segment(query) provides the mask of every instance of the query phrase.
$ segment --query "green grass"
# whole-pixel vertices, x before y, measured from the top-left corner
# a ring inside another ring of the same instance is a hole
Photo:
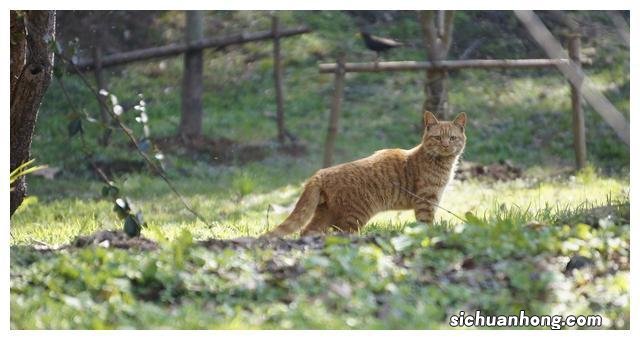
[[[257,236],[281,222],[297,198],[304,180],[320,168],[332,87],[332,76],[317,73],[317,63],[332,60],[337,49],[348,48],[352,60],[374,58],[353,36],[356,26],[343,12],[283,12],[282,22],[292,25],[304,21],[315,29],[315,33],[282,41],[286,59],[286,127],[306,143],[308,154],[298,158],[272,154],[264,160],[243,164],[212,165],[207,157],[166,154],[168,175],[186,200],[214,226],[210,229],[186,210],[162,180],[145,172],[121,175],[112,179],[148,224],[141,234],[161,244],[159,251],[147,252],[94,247],[43,253],[33,248],[37,245],[61,246],[102,229],[123,229],[110,201],[101,196],[102,185],[88,172],[78,137],[68,138],[67,131],[71,110],[56,82],[52,83],[39,113],[32,153],[37,163],[63,168],[55,181],[28,175],[30,196],[11,219],[11,328],[37,328],[446,328],[449,315],[481,308],[484,314],[516,314],[523,308],[530,314],[602,314],[607,328],[629,328],[629,147],[623,144],[594,111],[585,106],[589,167],[578,173],[572,171],[573,161],[569,91],[566,82],[553,71],[465,71],[450,74],[450,102],[453,110],[469,113],[468,142],[463,159],[487,164],[507,159],[526,170],[524,178],[505,183],[476,179],[452,182],[440,204],[454,214],[438,209],[434,226],[417,224],[411,211],[379,213],[359,235],[377,241],[354,244],[332,235],[321,249],[281,252],[266,248],[211,250],[193,243],[205,239]],[[204,135],[251,143],[270,143],[276,134],[269,44],[253,43],[223,52],[205,52]],[[393,147],[410,148],[420,141],[423,74],[348,74],[335,158],[338,163],[366,156],[378,149]],[[180,111],[181,59],[169,59],[115,69],[109,78],[110,89],[122,102],[135,101],[139,92],[145,95],[152,137],[175,135]],[[589,75],[621,111],[629,118],[628,62],[587,68]],[[103,129],[83,120],[86,138],[97,159],[140,159],[117,130],[109,148],[98,148],[95,141]],[[248,26],[252,29],[268,29],[269,21],[254,12],[222,12],[217,15],[228,24],[220,34]],[[63,78],[74,102],[91,116],[98,117],[96,102],[74,76]],[[420,32],[413,21],[405,19],[383,30],[408,42]],[[419,48],[393,50],[388,59],[422,59]],[[579,255],[588,258],[593,264],[564,274],[566,263]],[[168,15],[160,19],[170,35],[180,30],[176,18]],[[122,118],[141,137],[142,127],[128,111]],[[265,55],[247,63],[252,55]]]
[[[276,251],[265,247],[235,250],[211,250],[193,244],[193,235],[186,229],[172,236],[164,229],[154,229],[163,248],[152,252],[126,251],[96,247],[47,253],[16,245],[11,248],[11,328],[225,328],[292,328],[383,329],[446,328],[449,316],[463,310],[468,312],[479,309],[485,314],[517,314],[522,308],[529,314],[598,314],[604,316],[604,328],[629,328],[629,209],[628,200],[608,202],[607,211],[599,214],[584,206],[577,208],[546,208],[533,212],[513,207],[498,207],[487,212],[486,218],[466,213],[467,223],[458,224],[442,222],[430,227],[413,222],[407,222],[401,230],[377,230],[375,242],[355,245],[338,236],[330,236],[319,250]],[[563,273],[568,261],[578,255],[588,258],[594,264]],[[581,223],[561,224],[560,219],[587,220],[600,217],[594,226]]]
[[[115,182],[134,205],[134,210],[143,211],[147,223],[169,235],[179,234],[182,229],[188,229],[198,238],[224,238],[261,235],[268,227],[272,228],[286,217],[288,210],[298,197],[302,182],[316,170],[311,166],[293,158],[277,158],[239,168],[220,168],[203,165],[195,168],[189,178],[174,178],[180,191],[191,205],[209,221],[215,223],[215,228],[208,228],[184,208],[162,180],[144,175],[133,175],[121,178]],[[454,181],[446,191],[441,205],[460,217],[469,212],[484,216],[497,206],[516,207],[538,212],[548,207],[575,208],[588,202],[596,203],[628,196],[629,178],[601,176],[588,169],[574,176],[562,176],[556,179],[532,177],[509,182],[465,181]],[[12,244],[23,245],[30,244],[33,239],[53,245],[66,244],[79,234],[86,234],[102,229],[117,229],[122,224],[112,209],[113,202],[101,196],[102,183],[94,181],[49,181],[34,177],[30,185],[43,189],[42,194],[34,193],[12,218]],[[398,228],[415,219],[411,211],[381,213],[372,219],[369,230],[376,232]],[[458,218],[440,209],[435,218],[455,223]],[[143,235],[154,238],[153,233],[143,229]],[[269,205],[282,207],[271,212]]]
[[[22,206],[12,219],[11,278],[11,328],[33,328],[225,328],[316,328],[361,329],[447,328],[450,314],[479,309],[485,314],[517,314],[521,308],[529,314],[602,314],[606,328],[629,328],[629,223],[628,178],[605,177],[589,169],[572,176],[493,183],[484,181],[453,182],[441,204],[468,222],[463,222],[444,211],[437,212],[438,223],[430,227],[415,222],[411,212],[386,212],[373,219],[361,234],[376,236],[376,243],[354,245],[333,235],[321,250],[280,252],[264,248],[222,251],[194,245],[192,240],[256,236],[281,221],[287,213],[268,213],[268,204],[287,206],[294,202],[311,167],[292,159],[281,159],[277,164],[254,163],[247,168],[215,169],[215,175],[205,178],[176,179],[180,189],[195,208],[217,227],[209,229],[183,209],[161,181],[142,175],[129,176],[120,187],[144,213],[148,224],[142,235],[160,243],[162,249],[152,252],[96,248],[41,253],[31,247],[37,244],[66,245],[77,236],[103,229],[121,229],[121,222],[111,209],[112,203],[102,198],[96,182],[32,181],[47,186],[46,192]],[[564,274],[563,270],[570,258],[583,255],[595,264]],[[466,261],[472,261],[474,268],[459,268]]]

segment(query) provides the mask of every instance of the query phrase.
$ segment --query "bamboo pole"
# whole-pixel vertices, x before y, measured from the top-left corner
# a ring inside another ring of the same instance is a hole
[[[339,125],[339,118],[344,87],[345,69],[345,54],[340,54],[336,64],[339,66],[335,69],[334,92],[332,100],[329,122],[325,143],[323,167],[330,167],[333,163],[334,147]]]
[[[587,153],[586,148],[585,123],[584,114],[581,103],[583,78],[581,76],[576,83],[569,82],[571,91],[572,114],[574,147],[576,159],[576,165],[579,170],[586,166]],[[575,65],[578,74],[582,74],[581,69],[580,50],[581,46],[580,35],[576,34],[569,37],[568,50],[569,56]]]
[[[380,72],[409,71],[433,69],[451,69],[474,68],[521,68],[552,67],[560,65],[569,65],[569,59],[491,59],[487,60],[477,59],[470,59],[468,60],[444,60],[435,62],[423,61],[398,61],[376,62],[350,63],[345,63],[345,72]],[[336,63],[319,64],[319,69],[320,73],[330,73],[335,72],[337,65]]]
[[[231,45],[257,41],[273,39],[273,35],[271,30],[251,33],[242,33],[221,37],[202,39],[191,44],[183,43],[176,43],[168,45],[143,49],[103,56],[102,67],[105,68],[142,60],[178,55],[190,50],[200,50],[214,47],[219,48]],[[283,29],[278,32],[280,38],[298,35],[311,32],[311,28],[304,26],[288,29]],[[74,65],[80,70],[85,71],[93,69],[94,65],[94,60],[81,60]]]
[[[273,63],[274,81],[276,96],[276,106],[277,136],[279,144],[283,144],[285,140],[284,111],[284,99],[282,79],[282,63],[280,49],[279,20],[275,14],[272,18],[273,51]]]

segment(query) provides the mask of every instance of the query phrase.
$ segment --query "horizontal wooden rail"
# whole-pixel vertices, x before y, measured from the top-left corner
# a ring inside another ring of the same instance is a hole
[[[143,49],[103,56],[101,63],[102,68],[110,67],[124,64],[136,61],[172,56],[181,54],[189,50],[194,50],[210,48],[219,48],[231,45],[263,40],[273,39],[275,37],[272,30],[249,33],[242,33],[221,37],[205,39],[190,44],[184,43],[176,43],[168,45]],[[302,34],[311,32],[311,29],[305,26],[301,26],[296,28],[278,30],[277,34],[280,38]],[[89,59],[76,62],[76,67],[82,71],[87,71],[94,68],[94,61]]]
[[[476,68],[533,68],[552,67],[560,65],[569,65],[569,59],[490,59],[486,60],[480,59],[471,59],[469,60],[447,60],[435,62],[423,61],[397,61],[375,62],[351,63],[346,63],[344,67],[344,72],[379,72],[410,71],[440,68],[447,69]],[[337,67],[336,63],[319,64],[320,73],[334,73]]]

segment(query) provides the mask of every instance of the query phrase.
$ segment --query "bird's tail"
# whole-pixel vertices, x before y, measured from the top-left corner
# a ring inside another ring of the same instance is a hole
[[[277,227],[264,235],[268,237],[276,237],[288,235],[302,228],[312,216],[321,199],[320,190],[320,186],[315,178],[312,178],[305,186],[303,191],[294,209],[288,217]]]

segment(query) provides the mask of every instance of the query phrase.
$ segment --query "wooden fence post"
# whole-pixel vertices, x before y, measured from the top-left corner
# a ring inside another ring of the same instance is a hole
[[[282,77],[282,64],[280,50],[279,21],[278,15],[272,15],[272,22],[273,46],[273,67],[276,98],[276,117],[278,134],[277,137],[280,144],[284,144],[285,138],[284,113],[284,106]]]
[[[576,87],[575,85],[570,83],[571,89],[572,112],[574,145],[576,160],[576,165],[579,170],[586,166],[586,147],[585,124],[584,113],[581,106],[582,88],[582,78],[579,82]],[[568,50],[569,56],[578,70],[578,72],[581,68],[580,51],[581,45],[580,34],[574,34],[569,37]]]
[[[332,100],[329,122],[325,145],[323,167],[327,167],[332,166],[335,140],[338,130],[338,124],[344,87],[345,69],[345,57],[344,53],[341,53],[338,58],[337,65],[335,72],[334,87],[334,92]]]
[[[182,105],[182,112],[179,130],[181,136],[189,139],[201,136],[203,113],[202,104],[203,82],[203,53],[202,49],[189,49],[184,55],[184,63],[181,105]],[[190,46],[203,39],[203,15],[202,11],[186,11],[186,24],[187,44]]]

